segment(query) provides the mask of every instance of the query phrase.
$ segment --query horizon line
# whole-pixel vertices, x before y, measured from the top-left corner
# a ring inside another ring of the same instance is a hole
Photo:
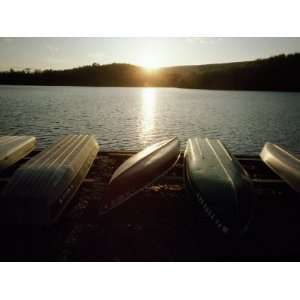
[[[145,69],[150,69],[155,70],[171,68],[184,67],[196,67],[214,65],[230,64],[248,62],[256,61],[284,55],[285,56],[291,55],[300,54],[300,52],[295,52],[291,53],[280,53],[278,54],[265,57],[261,57],[253,59],[222,62],[211,63],[203,64],[194,64],[168,65],[156,67],[147,67],[142,65],[130,63],[128,62],[118,62],[104,63],[102,64],[97,62],[93,62],[89,64],[84,65],[80,65],[66,68],[57,69],[47,68],[43,69],[27,67],[23,68],[15,67],[10,67],[7,69],[0,69],[0,72],[9,72],[11,69],[15,71],[22,71],[26,70],[26,69],[34,72],[35,71],[41,71],[41,72],[50,70],[57,71],[62,71],[75,69],[82,68],[88,66],[92,66],[95,64],[101,66],[106,66],[115,64],[120,65],[129,65],[139,67]]]

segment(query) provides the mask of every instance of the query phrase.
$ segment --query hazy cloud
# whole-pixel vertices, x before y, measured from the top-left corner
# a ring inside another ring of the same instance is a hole
[[[224,38],[216,37],[190,37],[185,40],[189,43],[194,43],[207,44],[211,44],[216,43],[222,40]]]
[[[8,37],[0,37],[0,42],[2,42],[8,44],[12,43],[14,40],[14,38]]]
[[[51,45],[47,45],[46,48],[51,52],[58,52],[59,50],[59,48],[55,46]]]

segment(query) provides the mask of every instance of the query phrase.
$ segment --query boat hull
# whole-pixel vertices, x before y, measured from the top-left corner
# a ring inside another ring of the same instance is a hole
[[[263,148],[260,154],[261,159],[265,162],[265,164],[292,187],[296,192],[300,193],[300,161],[297,157],[281,147],[277,145],[269,143],[266,143]]]
[[[239,235],[245,232],[247,229],[253,214],[254,200],[255,199],[253,187],[250,179],[246,171],[219,140],[205,139],[196,137],[188,140],[184,158],[184,174],[186,187],[192,196],[203,208],[213,223],[225,234]]]
[[[35,148],[36,144],[36,138],[32,136],[0,136],[0,172],[6,169],[14,164],[23,158],[28,154]]]
[[[163,141],[150,146],[131,157],[122,164],[113,174],[108,187],[103,204],[100,209],[100,214],[104,213],[120,205],[170,170],[176,163],[180,155],[180,149],[179,142],[176,138]]]
[[[37,155],[18,169],[4,189],[2,195],[2,202],[4,206],[2,210],[5,215],[0,219],[6,223],[29,224],[47,225],[56,222],[64,210],[75,194],[91,166],[97,154],[99,147],[94,137],[86,135],[69,135],[62,138],[57,142]]]

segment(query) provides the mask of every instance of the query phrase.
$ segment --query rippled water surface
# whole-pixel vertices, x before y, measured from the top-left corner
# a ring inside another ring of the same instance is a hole
[[[266,141],[277,143],[299,152],[300,148],[300,93],[196,90],[169,88],[117,88],[83,87],[5,86],[0,86],[0,135],[19,135],[23,134],[36,136],[41,147],[48,145],[62,135],[71,133],[94,134],[103,149],[126,150],[135,150],[168,137],[178,136],[184,149],[186,141],[189,137],[198,135],[204,137],[219,138],[235,153],[253,154],[258,152]]]

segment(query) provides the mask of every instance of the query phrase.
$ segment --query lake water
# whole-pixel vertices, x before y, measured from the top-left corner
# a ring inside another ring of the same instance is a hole
[[[219,138],[235,153],[254,154],[258,153],[266,141],[280,144],[294,151],[300,152],[300,93],[270,92],[194,90],[170,88],[128,88],[76,87],[16,86],[0,86],[0,135],[33,135],[37,137],[39,146],[44,147],[55,141],[59,136],[67,134],[94,134],[103,150],[136,150],[153,143],[169,137],[177,136],[180,140],[183,149],[188,138],[197,135],[204,137]]]

